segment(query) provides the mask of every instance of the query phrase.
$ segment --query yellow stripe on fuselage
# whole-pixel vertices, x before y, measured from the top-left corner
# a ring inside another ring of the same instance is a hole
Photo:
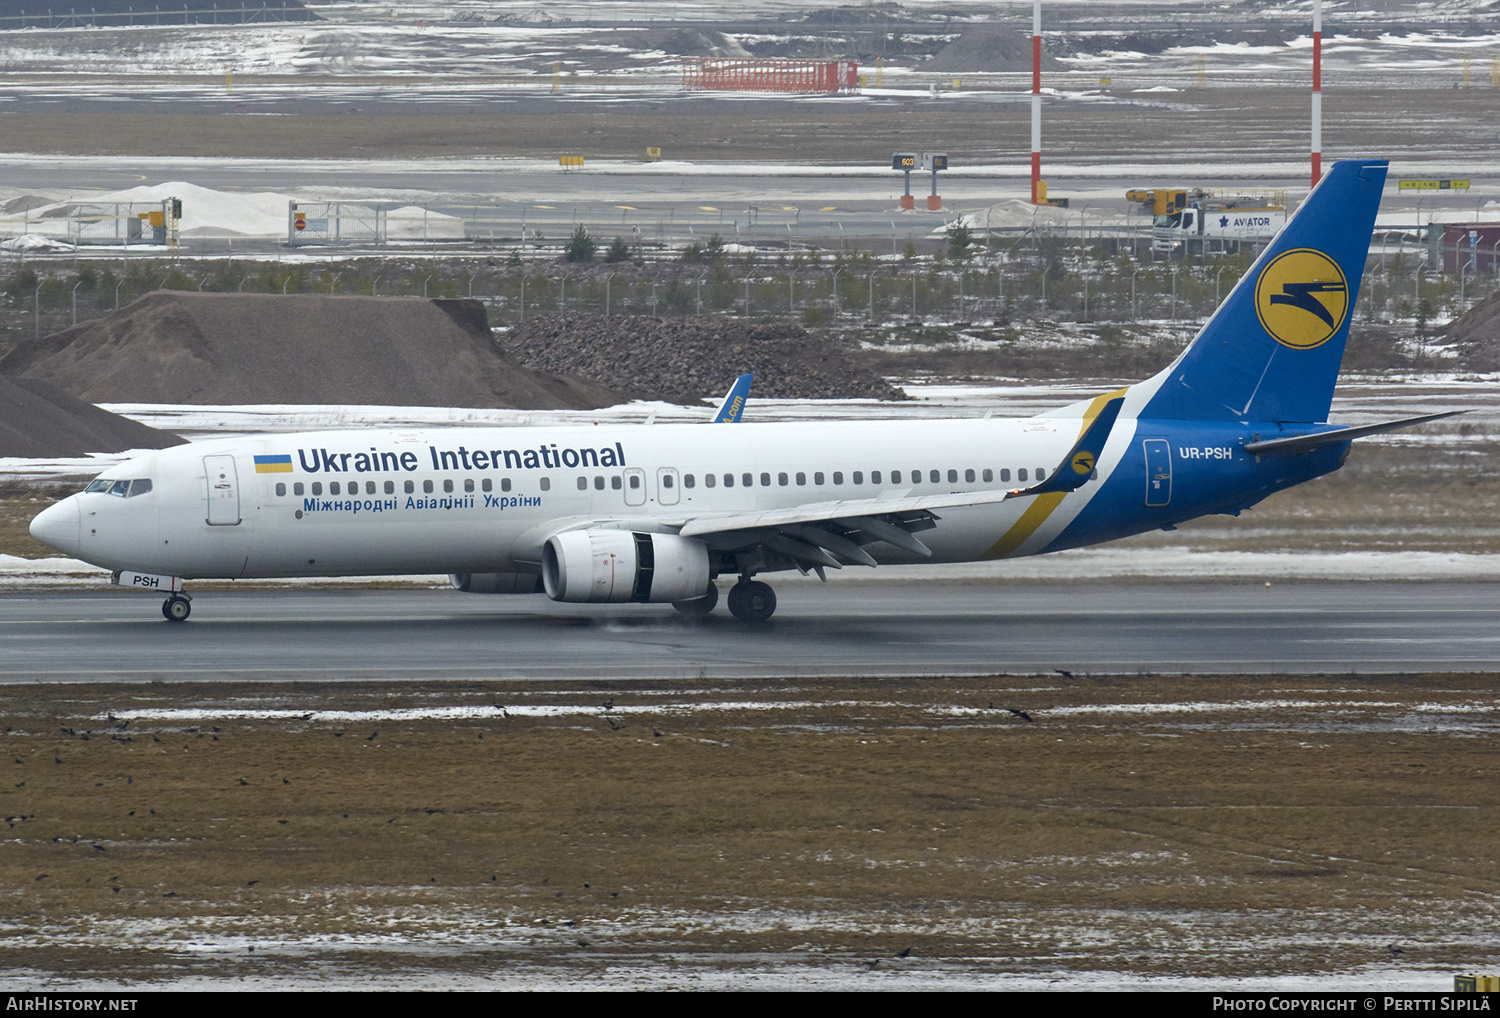
[[[1054,492],[1034,497],[1033,502],[997,542],[979,557],[985,560],[1006,557],[1014,552],[1043,525],[1064,499],[1066,492]],[[1094,398],[1085,413],[1075,444],[1108,402],[1127,393],[1128,388],[1121,388]]]

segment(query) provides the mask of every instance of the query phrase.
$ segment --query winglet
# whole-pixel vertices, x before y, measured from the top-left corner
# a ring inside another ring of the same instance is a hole
[[[1042,482],[1031,487],[1010,492],[1005,498],[1069,492],[1078,489],[1093,475],[1096,465],[1125,400],[1123,393],[1107,401],[1059,466]]]
[[[714,419],[714,423],[738,423],[741,419],[753,378],[753,373],[739,375],[726,395]]]

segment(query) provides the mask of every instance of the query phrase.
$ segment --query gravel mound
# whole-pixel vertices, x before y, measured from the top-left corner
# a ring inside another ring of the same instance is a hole
[[[75,398],[48,382],[34,379],[11,379],[0,377],[0,457],[53,458],[81,457],[93,453],[110,453],[136,449],[154,449],[183,444],[184,440],[170,433],[154,429]]]
[[[754,372],[753,396],[771,398],[845,398],[906,399],[906,394],[854,360],[852,348],[832,337],[813,334],[791,323],[750,324],[727,318],[704,316],[661,318],[645,316],[600,317],[596,315],[553,314],[536,317],[496,338],[498,343],[524,366],[543,371],[577,373],[610,387],[639,393],[648,398],[687,404],[721,397],[738,373]]]
[[[344,404],[542,409],[592,409],[625,401],[629,397],[580,378],[542,374],[521,366],[494,345],[483,305],[477,301],[355,296],[156,292],[107,317],[18,345],[0,361],[0,375],[46,380],[87,401],[195,404]]]
[[[1500,291],[1497,291],[1448,324],[1442,331],[1448,341],[1456,347],[1463,365],[1469,370],[1488,371],[1500,369]]]

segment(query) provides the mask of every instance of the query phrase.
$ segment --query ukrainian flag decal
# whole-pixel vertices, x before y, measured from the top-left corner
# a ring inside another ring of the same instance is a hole
[[[258,455],[254,457],[256,473],[289,473],[293,471],[291,456],[287,455]]]

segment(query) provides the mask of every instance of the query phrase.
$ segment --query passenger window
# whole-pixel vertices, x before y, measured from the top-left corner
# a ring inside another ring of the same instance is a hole
[[[493,484],[491,479],[487,477],[482,479],[481,486],[482,491],[487,492],[492,491]],[[408,485],[408,491],[411,489]]]
[[[577,479],[577,488],[582,491],[587,490],[588,484],[587,478],[583,476],[579,476]]]
[[[639,475],[631,475],[629,478],[629,486],[632,490],[636,490],[640,488],[640,479]]]
[[[318,496],[322,495],[322,482],[313,482],[311,486],[311,492],[314,496]]]
[[[1044,468],[1037,468],[1035,471],[1035,477],[1037,481],[1045,480],[1046,472]]]
[[[734,475],[730,473],[723,474],[724,487],[728,488],[734,486]]]
[[[954,469],[950,469],[947,471],[948,483],[956,483],[958,479],[958,472]]]
[[[617,475],[615,475],[610,477],[610,483],[612,490],[621,490],[622,486],[621,478]]]
[[[662,487],[668,489],[673,488],[673,477],[669,472],[661,476],[660,482]]]
[[[414,493],[415,486],[412,480],[409,479],[404,482],[404,493],[409,494]],[[489,484],[487,480],[485,484]]]
[[[891,473],[891,482],[893,485],[901,483],[901,471],[897,470],[893,470]]]
[[[510,478],[501,478],[501,491],[506,492],[510,491],[512,486]]]
[[[1017,472],[1018,481],[1024,482],[1028,480],[1028,472],[1026,468],[1019,468]]]
[[[770,475],[768,472],[762,472],[760,476],[760,482],[762,486],[770,486],[771,482]]]
[[[443,482],[443,491],[446,493],[451,493],[454,489],[453,481],[450,479],[445,479]]]
[[[601,475],[594,477],[594,489],[601,491],[605,489],[605,478]]]
[[[395,488],[395,484],[393,480],[386,480],[383,486],[385,494],[394,494]],[[473,490],[471,486],[469,490]]]
[[[711,488],[715,487],[716,481],[716,475],[710,474],[705,475],[704,481],[706,487]]]
[[[1011,471],[1007,468],[1002,468],[1000,472],[1000,477],[1002,482],[1009,482],[1011,479]]]
[[[695,487],[695,479],[694,475],[689,473],[684,475],[683,480],[683,484],[685,488],[691,489]]]
[[[965,474],[965,481],[968,483],[973,483],[976,479],[976,472],[972,469],[966,469]]]
[[[820,486],[824,485],[825,481],[825,475],[821,472],[814,472],[814,484]]]
[[[843,474],[839,471],[835,471],[832,475],[833,485],[841,485],[843,482]]]
[[[464,491],[467,493],[472,493],[475,489],[473,478],[466,478],[464,481]]]
[[[546,491],[550,490],[550,479],[546,477],[539,478],[539,490]]]
[[[800,486],[805,486],[806,482],[806,474],[803,472],[798,472],[795,477],[796,484]]]
[[[871,471],[871,483],[877,485],[881,483],[881,471]]]
[[[372,495],[376,493],[376,483],[373,481],[366,481],[366,494]]]
[[[341,492],[340,482],[330,482],[329,489],[331,495],[339,495]]]
[[[863,484],[863,471],[854,471],[852,474],[852,482],[857,485]]]
[[[929,478],[931,483],[940,483],[941,475],[939,470],[934,469],[929,472]]]
[[[754,483],[754,479],[753,474],[747,472],[742,474],[741,479],[742,485],[746,487],[751,487]]]
[[[992,482],[994,478],[992,469],[988,468],[983,470],[982,480],[987,483]]]
[[[285,496],[287,491],[285,483],[278,482],[275,486],[275,494],[279,497]]]
[[[789,483],[789,479],[788,474],[784,472],[780,472],[777,476],[779,486],[787,486]]]

